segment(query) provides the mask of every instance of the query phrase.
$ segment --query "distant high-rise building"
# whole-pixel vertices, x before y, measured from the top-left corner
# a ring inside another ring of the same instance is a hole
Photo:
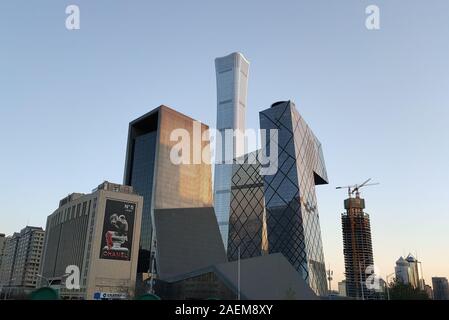
[[[370,222],[370,218],[368,214],[364,212],[365,204],[365,200],[359,197],[358,192],[355,198],[350,197],[344,201],[346,212],[341,215],[342,222],[344,253],[347,296],[359,299],[375,299],[377,296],[374,290],[369,290],[366,286],[367,277],[371,275],[367,268],[374,265]]]
[[[85,300],[114,299],[128,299],[133,297],[135,288],[141,218],[143,203],[142,197],[135,194],[131,186],[125,186],[108,182],[104,182],[89,194],[74,193],[61,200],[58,207],[47,219],[46,229],[45,246],[41,269],[42,278],[41,286],[60,285],[69,266],[76,266],[80,272],[80,288],[76,290],[71,290],[62,285],[59,291],[61,296],[65,299]]]
[[[398,281],[404,284],[409,284],[413,287],[424,291],[424,280],[422,275],[422,271],[421,262],[416,259],[411,253],[406,258],[400,257],[396,262],[395,272],[397,281]]]
[[[232,160],[245,154],[245,139],[243,135],[245,128],[245,120],[247,101],[247,95],[249,63],[241,53],[233,53],[227,56],[215,59],[217,88],[217,130],[220,134],[221,139],[217,139],[216,144],[216,161],[214,177],[214,207],[224,245],[227,247],[228,241],[228,228],[230,212],[232,169]],[[233,132],[239,132],[243,134],[238,134],[234,137]]]
[[[268,249],[269,253],[282,253],[309,285],[316,294],[323,296],[328,295],[328,290],[316,195],[314,186],[328,183],[327,173],[322,152],[321,144],[297,110],[293,102],[289,101],[275,103],[268,109],[260,112],[260,128],[265,131],[265,146],[262,146],[266,155],[270,155],[275,150],[270,150],[271,145],[276,145],[278,149],[278,157],[275,164],[269,166],[278,165],[276,173],[263,176],[267,226]],[[277,130],[277,140],[270,130]]]
[[[0,285],[5,286],[11,286],[11,281],[14,264],[17,252],[17,245],[19,238],[19,233],[15,232],[12,236],[5,237],[4,247],[3,251],[4,253],[0,270]]]
[[[202,139],[203,134],[209,129],[207,125],[201,124],[193,119],[165,106],[160,106],[130,123],[129,129],[124,180],[124,184],[132,186],[135,192],[144,197],[141,231],[138,270],[138,274],[153,273],[157,274],[157,248],[154,224],[154,211],[160,209],[212,207],[212,188],[211,165],[203,162],[195,163],[192,159],[192,155],[199,150],[205,159],[210,159],[209,139]],[[171,140],[171,135],[176,130],[181,130],[188,133],[193,140],[185,152],[189,152],[190,164],[176,164],[171,161],[171,150],[180,142]],[[197,125],[197,130],[193,129]]]
[[[395,274],[396,280],[397,281],[404,284],[409,284],[410,282],[410,268],[408,262],[401,256],[396,262],[395,270]]]
[[[45,232],[42,228],[27,226],[19,232],[15,233],[11,236],[6,238],[5,242],[4,255],[0,272],[0,282],[5,287],[10,287],[13,289],[10,295],[19,292],[26,292],[36,287],[38,282],[38,276],[43,249],[43,245]]]
[[[437,300],[449,300],[449,286],[448,279],[444,277],[432,277],[432,283],[434,299]]]

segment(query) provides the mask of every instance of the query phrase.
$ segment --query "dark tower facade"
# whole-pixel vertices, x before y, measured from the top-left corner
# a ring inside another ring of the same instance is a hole
[[[369,290],[366,286],[366,280],[371,274],[368,267],[374,265],[370,222],[370,218],[368,214],[364,212],[365,206],[365,201],[357,194],[355,198],[350,197],[344,201],[346,212],[342,214],[342,224],[346,282],[347,296],[359,299],[372,299],[376,296],[374,290]]]
[[[278,147],[277,168],[276,174],[263,175],[268,245],[269,253],[282,253],[294,267],[316,294],[323,296],[328,292],[323,249],[315,189],[316,185],[328,184],[328,179],[321,144],[305,121],[298,112],[294,103],[290,101],[284,101],[273,104],[270,108],[260,112],[260,128],[267,131],[261,134],[266,137],[265,147],[266,153],[271,155],[271,141]],[[277,132],[277,136],[271,133],[271,129]]]
[[[244,156],[244,164],[234,163],[231,188],[231,200],[229,225],[228,248],[227,252],[229,261],[256,257],[268,253],[268,247],[266,217],[263,177],[259,173],[261,165],[257,156],[258,150]]]

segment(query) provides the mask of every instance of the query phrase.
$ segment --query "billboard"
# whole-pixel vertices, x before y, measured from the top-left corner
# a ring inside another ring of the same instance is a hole
[[[136,208],[136,204],[132,203],[107,199],[106,204],[105,213],[103,225],[101,246],[100,255],[100,259],[130,261],[131,257],[132,248],[133,232]]]

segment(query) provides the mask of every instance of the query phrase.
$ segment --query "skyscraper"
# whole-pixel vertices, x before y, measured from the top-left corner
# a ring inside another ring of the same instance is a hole
[[[375,297],[375,292],[366,288],[366,279],[371,274],[366,273],[368,266],[374,266],[371,235],[370,220],[369,215],[362,210],[365,208],[365,201],[357,194],[355,198],[350,197],[344,201],[344,205],[346,212],[341,215],[342,222],[344,253],[347,296],[355,298],[371,299]]]
[[[327,295],[327,284],[324,258],[316,196],[315,185],[328,184],[328,179],[320,143],[304,120],[298,112],[293,102],[289,101],[276,102],[268,109],[260,112],[260,128],[265,130],[266,142],[265,149],[267,154],[275,151],[271,149],[271,140],[276,138],[269,130],[273,129],[278,131],[277,141],[272,141],[278,146],[279,152],[277,161],[278,169],[274,175],[264,175],[264,194],[266,206],[268,245],[269,253],[282,253],[318,295]]]
[[[202,135],[208,130],[208,126],[196,122],[191,118],[165,106],[160,106],[130,123],[129,129],[124,180],[124,184],[132,186],[135,192],[144,197],[139,255],[138,274],[147,273],[151,271],[157,273],[157,249],[155,233],[156,231],[153,227],[155,209],[212,207],[212,194],[211,165],[204,163],[176,164],[171,161],[170,155],[172,148],[180,142],[171,140],[171,133],[178,129],[185,130],[194,140],[188,145],[189,160],[194,152],[201,151],[205,159],[210,159],[209,140],[201,139]],[[195,122],[199,127],[197,133],[194,129]],[[155,263],[150,268],[150,260]],[[195,137],[200,139],[195,141]]]
[[[244,259],[259,256],[268,252],[268,246],[266,216],[263,182],[263,178],[259,171],[261,166],[257,156],[258,150],[243,156],[243,163],[237,163],[233,164],[231,194],[231,200],[229,226],[229,230],[228,249],[227,253],[229,261],[234,261],[240,259]]]
[[[422,275],[422,271],[421,262],[416,259],[411,253],[406,258],[400,257],[396,262],[395,272],[397,280],[404,284],[410,284],[413,288],[418,288],[423,291],[425,286],[424,280]]]
[[[232,160],[243,155],[245,151],[245,140],[243,135],[238,135],[234,138],[231,130],[243,133],[245,130],[245,119],[247,100],[247,94],[249,63],[241,53],[233,53],[227,56],[215,59],[217,88],[217,130],[220,134],[220,138],[216,142],[216,161],[214,177],[214,207],[224,245],[227,247],[228,239],[228,230],[230,207],[232,168]]]
[[[432,277],[432,282],[434,299],[437,300],[449,300],[449,286],[448,279],[444,277]]]

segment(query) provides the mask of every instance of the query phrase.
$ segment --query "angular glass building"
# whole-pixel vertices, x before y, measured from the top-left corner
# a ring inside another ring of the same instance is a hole
[[[261,165],[258,159],[258,150],[242,157],[243,163],[237,163],[233,164],[233,171],[231,191],[231,198],[229,228],[228,249],[227,253],[229,261],[234,261],[240,259],[246,259],[262,255],[268,253],[268,247],[266,217],[263,178],[259,172]]]
[[[216,144],[216,161],[214,177],[214,207],[223,241],[226,247],[228,240],[228,231],[232,173],[232,160],[244,154],[245,150],[245,144],[243,136],[235,138],[227,138],[226,129],[238,130],[243,133],[245,129],[245,119],[247,99],[247,94],[249,63],[241,53],[233,53],[227,56],[215,59],[217,88],[217,130],[221,135],[221,139],[217,139]]]
[[[271,141],[278,145],[278,171],[273,175],[267,175],[263,176],[264,184],[264,194],[266,210],[268,248],[269,253],[281,252],[307,282],[317,295],[327,295],[327,287],[324,257],[315,189],[315,185],[327,184],[328,180],[320,142],[298,112],[293,102],[289,101],[274,103],[269,109],[260,112],[260,128],[266,130],[266,139],[265,152],[270,153],[270,140],[277,138],[267,130],[278,129],[277,141]]]
[[[171,161],[170,154],[173,147],[180,142],[170,140],[171,133],[177,129],[184,129],[191,137],[195,138],[194,127],[195,120],[166,106],[160,106],[130,123],[129,128],[124,180],[124,184],[132,186],[135,192],[144,198],[142,217],[139,257],[137,274],[157,271],[157,259],[150,258],[157,256],[157,249],[155,233],[158,231],[153,228],[154,216],[154,210],[158,209],[212,207],[212,190],[211,165],[206,163],[176,164]],[[200,123],[199,141],[194,140],[189,145],[190,156],[198,150],[202,151],[205,159],[210,158],[209,147],[209,141],[200,140],[203,133],[209,129],[207,125]],[[156,264],[150,266],[150,260]]]

